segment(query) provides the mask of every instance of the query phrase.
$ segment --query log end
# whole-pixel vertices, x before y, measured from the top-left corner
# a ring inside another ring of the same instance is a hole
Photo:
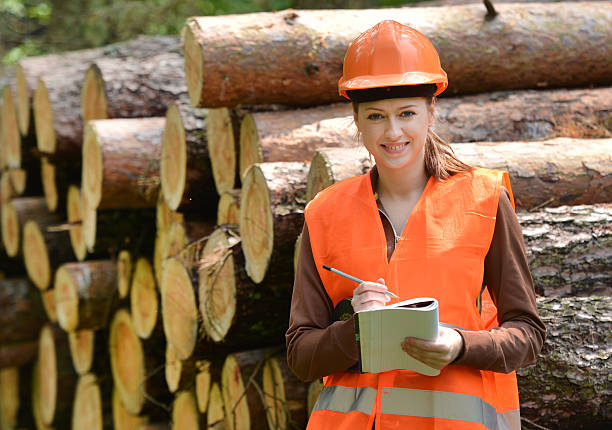
[[[193,352],[197,338],[198,318],[196,299],[191,279],[182,262],[172,257],[164,263],[161,285],[162,316],[164,332],[169,343],[173,345],[177,356],[183,360],[189,358]]]
[[[55,293],[53,289],[49,289],[41,292],[41,296],[43,307],[48,318],[50,322],[55,323],[58,321],[58,318],[56,310],[56,304]]]
[[[43,422],[42,412],[41,407],[41,394],[40,379],[41,379],[39,366],[39,362],[37,361],[34,366],[33,371],[33,379],[32,398],[32,411],[35,425],[38,430],[53,430],[52,428]]]
[[[218,204],[217,217],[217,225],[225,225],[223,224],[235,225],[239,225],[239,212],[240,190],[232,190],[223,193],[220,197]]]
[[[180,111],[177,105],[175,104],[169,107],[166,116],[166,124],[162,139],[162,150],[160,172],[162,193],[168,206],[172,210],[176,210],[181,202],[185,186],[187,158],[185,136],[185,131]]]
[[[234,188],[236,176],[236,160],[235,139],[231,114],[228,108],[209,109],[206,124],[208,148],[214,180],[218,194],[221,194]]]
[[[140,413],[145,401],[144,392],[141,385],[145,378],[144,354],[141,342],[135,331],[131,317],[127,310],[123,309],[117,311],[110,326],[109,348],[114,386],[118,391],[123,405],[130,414],[135,415]]]
[[[118,390],[115,388],[112,395],[112,412],[114,429],[119,430],[138,430],[142,427],[140,426],[146,422],[146,417],[137,416],[130,414],[125,408],[122,403]]]
[[[156,325],[158,318],[158,310],[159,306],[156,285],[152,267],[146,258],[142,257],[137,260],[130,290],[130,299],[134,329],[139,338],[146,339],[150,337]]]
[[[99,144],[95,127],[92,123],[88,123],[85,128],[83,141],[82,154],[82,177],[81,182],[83,198],[88,200],[91,209],[96,209],[100,203],[102,191],[103,171],[103,164],[101,148]]]
[[[265,363],[263,371],[263,385],[264,407],[266,411],[266,416],[269,428],[287,428],[288,417],[286,410],[285,388],[284,387],[283,376],[277,361],[275,358],[269,358]]]
[[[228,430],[230,427],[227,419],[226,418],[223,399],[219,384],[215,382],[211,386],[209,398],[209,403],[207,411],[207,426],[208,430]]]
[[[63,265],[56,272],[54,284],[54,289],[56,306],[56,310],[59,326],[68,332],[74,331],[77,327],[79,323],[79,307],[78,286],[72,276],[72,272]]]
[[[244,395],[245,388],[238,363],[232,354],[229,354],[224,363],[221,376],[221,382],[223,402],[226,414],[228,429],[232,430],[244,428],[250,428],[250,415],[246,396]],[[211,392],[211,403],[212,401],[212,390]]]
[[[132,279],[132,264],[131,253],[127,250],[123,250],[119,252],[117,261],[118,283],[118,293],[120,298],[126,298],[129,292]]]
[[[183,222],[183,216],[181,213],[171,210],[168,205],[162,191],[159,195],[158,201],[156,207],[156,225],[157,231],[165,232],[169,228],[172,223],[177,222]]]
[[[240,207],[240,230],[243,241],[242,245],[246,263],[246,270],[250,278],[258,284],[262,281],[266,273],[273,250],[274,230],[269,191],[263,172],[258,165],[254,165],[246,173],[243,184]]]
[[[216,229],[209,238],[204,248],[200,265],[198,272],[199,276],[199,304],[203,327],[207,335],[211,337],[216,343],[223,340],[231,327],[236,310],[236,289],[234,271],[234,260],[226,234],[222,229]]]
[[[240,145],[240,163],[239,161],[240,176],[243,180],[245,174],[249,167],[256,163],[264,162],[256,124],[252,114],[248,114],[242,119],[240,130],[240,137],[239,141]]]
[[[96,376],[92,374],[87,374],[80,377],[76,386],[72,416],[72,429],[103,429],[103,414],[101,392]]]
[[[81,191],[82,205],[83,209],[82,218],[82,231],[84,243],[88,252],[93,252],[96,243],[97,227],[97,209],[90,204],[88,196]]]
[[[25,191],[27,183],[27,171],[24,169],[11,169],[8,173],[12,187],[12,189],[17,196],[22,195]]]
[[[91,120],[100,119],[104,119],[108,118],[108,103],[101,71],[96,64],[92,64],[86,72],[81,93],[81,112],[84,124]]]
[[[42,421],[49,426],[53,421],[55,414],[57,398],[57,388],[58,384],[57,377],[57,361],[54,335],[51,326],[47,325],[41,331],[39,339],[38,364],[39,377],[38,381],[39,385],[39,393],[40,395],[39,402]]]
[[[73,364],[75,371],[80,375],[85,375],[91,370],[94,354],[94,346],[95,334],[94,330],[84,329],[71,332],[68,335],[69,346]]]
[[[201,45],[198,42],[190,25],[186,25],[184,32],[183,46],[185,61],[185,77],[189,96],[193,106],[199,106],[201,102],[203,87],[203,54]]]
[[[56,182],[56,168],[54,164],[49,161],[47,157],[41,157],[41,178],[44,195],[48,210],[51,212],[55,212],[58,205],[58,194]]]
[[[195,378],[195,393],[199,412],[203,414],[206,413],[209,403],[211,380],[210,365],[212,364],[208,361],[204,360],[197,363],[197,372]]]
[[[3,147],[3,154],[4,158],[3,163],[10,168],[21,168],[21,136],[17,119],[17,113],[13,93],[11,87],[7,85],[3,90],[3,102],[1,107],[0,116],[1,125],[0,128]]]
[[[334,183],[331,168],[325,156],[325,153],[318,151],[313,158],[311,164],[307,179],[307,200],[309,201],[320,191],[328,187]]]
[[[13,189],[13,185],[11,181],[10,175],[6,172],[0,174],[0,203],[3,205],[9,202],[13,196],[15,198],[15,193]],[[2,146],[0,144],[0,166],[2,163],[2,156],[1,154],[2,150]]]
[[[23,240],[22,238],[24,261],[28,275],[34,284],[41,290],[46,290],[51,285],[52,272],[46,243],[42,233],[36,221],[30,220],[25,223],[23,231]]]
[[[37,87],[34,93],[33,102],[34,121],[37,140],[37,147],[40,152],[52,154],[56,151],[56,137],[55,133],[53,113],[48,91],[42,79],[38,78]]]
[[[171,343],[167,343],[166,348],[165,375],[166,381],[170,392],[175,393],[178,389],[180,384],[182,371],[182,362],[177,356]]]
[[[182,391],[176,395],[172,408],[172,425],[171,429],[175,430],[192,429],[196,429],[200,428],[200,418],[193,392],[189,391]]]
[[[84,238],[82,222],[83,220],[83,208],[80,191],[78,187],[71,185],[69,188],[67,196],[67,218],[68,222],[71,226],[69,232],[70,239],[73,251],[78,261],[83,261],[87,254],[87,249]]]
[[[2,233],[2,238],[5,251],[9,257],[16,257],[19,251],[21,239],[21,234],[19,221],[16,210],[10,201],[3,204],[1,213]]]
[[[16,88],[17,92],[16,96],[17,114],[19,129],[22,136],[26,136],[29,132],[30,120],[31,102],[30,100],[31,90],[27,82],[23,68],[20,64],[17,64],[16,69]]]
[[[0,369],[0,428],[12,429],[16,427],[17,423],[18,413],[20,405],[19,382],[19,368],[14,366]]]

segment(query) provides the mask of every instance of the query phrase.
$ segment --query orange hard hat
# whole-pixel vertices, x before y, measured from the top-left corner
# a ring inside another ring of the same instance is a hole
[[[421,33],[410,27],[391,20],[386,20],[377,24],[356,38],[349,46],[344,59],[343,74],[339,81],[339,94],[350,99],[346,91],[386,87],[409,86],[435,84],[436,88],[434,95],[438,95],[445,90],[448,85],[447,73],[442,69],[437,51],[431,42]]]

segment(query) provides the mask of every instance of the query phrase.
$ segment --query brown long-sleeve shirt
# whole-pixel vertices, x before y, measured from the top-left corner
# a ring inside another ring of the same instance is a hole
[[[456,329],[464,340],[464,349],[454,363],[481,369],[506,373],[534,362],[543,344],[545,336],[545,327],[538,315],[532,278],[528,266],[521,229],[509,199],[508,193],[505,189],[500,195],[493,238],[484,262],[484,281],[497,307],[500,326],[491,330],[473,331]],[[297,376],[306,382],[344,370],[356,364],[359,358],[359,350],[355,338],[354,319],[332,322],[333,304],[326,292],[315,265],[308,232],[308,227],[305,223],[295,278],[289,326],[286,336],[288,363]],[[395,246],[394,230],[387,217],[380,213],[387,241],[387,257],[390,258]],[[379,200],[379,208],[385,212]],[[373,171],[372,180],[377,180]]]

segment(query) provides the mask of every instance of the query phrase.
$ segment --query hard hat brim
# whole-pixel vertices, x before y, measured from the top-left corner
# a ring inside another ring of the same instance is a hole
[[[436,96],[444,91],[448,84],[446,73],[442,74],[435,74],[420,72],[409,72],[402,74],[374,75],[364,75],[356,77],[346,81],[341,77],[339,83],[339,94],[349,99],[346,93],[347,90],[354,90],[376,88],[380,87],[401,86],[412,85],[437,84],[437,90],[433,96]]]

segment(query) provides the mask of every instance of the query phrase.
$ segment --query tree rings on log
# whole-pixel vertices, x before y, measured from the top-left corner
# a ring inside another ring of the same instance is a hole
[[[306,178],[309,165],[301,162],[278,162],[257,164],[251,167],[245,176],[241,195],[240,214],[240,233],[243,241],[242,245],[246,262],[246,271],[254,282],[261,283],[271,267],[279,268],[271,271],[271,277],[289,282],[293,276],[292,270],[285,270],[292,267],[293,248],[297,237],[302,227],[306,188]]]
[[[94,330],[87,329],[83,329],[68,333],[68,338],[70,351],[74,368],[77,373],[82,376],[90,372],[93,363],[96,335]]]
[[[147,417],[130,414],[123,405],[117,388],[113,388],[112,401],[112,405],[113,425],[115,430],[141,430],[141,424],[146,423]]]
[[[13,191],[18,196],[24,194],[27,184],[27,179],[28,177],[26,169],[10,169],[8,172]]]
[[[1,123],[0,128],[0,136],[3,148],[3,164],[10,168],[21,168],[21,136],[17,119],[17,113],[12,90],[10,86],[4,86],[2,102],[0,113],[0,119]]]
[[[40,219],[46,215],[47,211],[45,200],[41,197],[26,197],[24,198],[14,199],[7,203],[3,204],[1,213],[2,221],[2,238],[5,251],[9,257],[18,257],[21,248],[22,230],[27,219]]]
[[[270,357],[265,363],[263,369],[262,384],[264,400],[268,425],[269,429],[285,429],[295,427],[304,428],[307,422],[306,413],[307,387],[293,373],[287,365],[286,358],[276,357]]]
[[[218,195],[238,187],[238,181],[237,163],[239,142],[238,137],[239,126],[238,119],[235,113],[226,108],[210,109],[206,119],[206,125],[208,149],[214,180]]]
[[[78,187],[71,185],[68,190],[67,201],[67,218],[69,226],[69,232],[70,240],[75,256],[78,261],[83,261],[87,255],[87,247],[85,243],[82,224],[83,218],[83,206],[81,198],[81,193]]]
[[[172,406],[172,425],[171,429],[175,430],[194,429],[198,429],[202,428],[202,418],[197,408],[195,396],[192,391],[181,391],[176,396]]]
[[[132,260],[131,253],[127,250],[120,250],[117,260],[117,274],[118,278],[117,281],[119,298],[121,299],[126,298],[129,292],[132,279]]]
[[[229,430],[230,428],[228,421],[226,417],[223,398],[219,384],[220,383],[214,382],[211,386],[207,411],[207,430]]]
[[[32,400],[32,414],[34,419],[35,425],[36,430],[53,430],[53,428],[43,422],[41,406],[41,393],[40,384],[41,377],[39,368],[39,364],[38,359],[33,366],[32,387],[33,385],[31,398]]]
[[[306,198],[309,201],[320,191],[335,183],[350,177],[366,173],[374,165],[365,147],[361,146],[349,149],[325,148],[318,149],[313,157],[307,179],[307,189]]]
[[[43,81],[39,79],[34,93],[33,102],[34,118],[37,140],[37,146],[39,151],[43,153],[52,154],[56,153],[56,136],[53,123],[54,119],[53,109],[49,97],[49,93]]]
[[[56,166],[49,161],[47,157],[41,157],[41,178],[44,195],[48,210],[54,213],[58,206],[58,191],[56,181]]]
[[[16,279],[4,279],[0,280],[0,308],[2,311],[0,314],[0,344],[5,345],[17,342],[29,341],[37,339],[41,328],[46,321],[39,290],[28,280],[18,278]]]
[[[175,353],[179,359],[184,360],[192,356],[198,336],[198,324],[199,318],[195,292],[196,287],[193,282],[191,275],[183,263],[175,258],[171,258],[164,263],[161,286],[161,303],[164,332],[169,343],[173,345]]]
[[[56,306],[59,325],[68,332],[83,329],[95,330],[107,327],[110,315],[117,300],[117,271],[116,262],[109,260],[100,260],[75,263],[67,263],[59,267],[56,273],[54,288],[56,296]]]
[[[211,362],[203,360],[196,363],[197,372],[195,376],[195,392],[198,409],[202,414],[206,413],[208,409],[211,385]]]
[[[152,208],[156,206],[159,187],[159,163],[161,151],[161,138],[165,124],[165,118],[141,118],[137,119],[119,119],[90,121],[85,128],[83,148],[82,190],[91,208],[105,209]]]
[[[50,288],[44,291],[41,291],[41,296],[45,313],[50,322],[57,323],[58,319],[56,308],[56,302],[54,288]]]
[[[103,411],[103,403],[101,391],[97,377],[93,374],[89,373],[80,377],[77,384],[74,396],[74,403],[72,415],[72,429],[82,429],[101,430],[104,428]]]
[[[217,215],[217,225],[222,225],[226,224],[231,225],[239,225],[240,201],[241,190],[236,189],[234,190],[227,191],[220,195],[218,204]]]
[[[130,290],[130,299],[133,325],[136,333],[140,338],[145,339],[149,338],[153,332],[157,324],[159,317],[159,306],[158,293],[152,267],[147,258],[141,257],[136,262]]]
[[[0,428],[5,429],[12,430],[16,428],[18,419],[18,412],[20,407],[19,376],[19,367],[8,367],[6,368],[0,368]]]

